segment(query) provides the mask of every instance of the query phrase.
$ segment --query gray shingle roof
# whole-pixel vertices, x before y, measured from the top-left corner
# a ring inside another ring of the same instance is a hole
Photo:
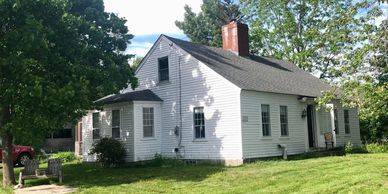
[[[160,98],[150,90],[146,89],[148,90],[135,91],[119,94],[114,95],[110,96],[104,97],[94,102],[97,104],[109,104],[121,102],[136,101],[164,101]]]
[[[229,51],[219,48],[206,46],[185,41],[162,35],[184,50],[198,60],[202,62],[219,74],[242,89],[249,90],[276,93],[299,95],[312,97],[316,97],[320,95],[321,91],[331,89],[330,85],[297,67],[297,66],[288,62],[267,57],[256,56],[252,55],[248,57],[241,57]]]

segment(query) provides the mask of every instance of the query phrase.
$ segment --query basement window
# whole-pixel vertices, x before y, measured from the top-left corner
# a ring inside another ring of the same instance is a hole
[[[168,57],[166,56],[167,57],[159,58],[158,61],[159,79],[160,82],[164,81],[168,81],[169,79],[169,68]]]

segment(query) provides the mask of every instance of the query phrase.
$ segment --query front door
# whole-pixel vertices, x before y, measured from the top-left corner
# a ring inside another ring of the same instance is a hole
[[[308,105],[307,108],[307,118],[308,130],[308,134],[309,148],[314,147],[314,124],[313,120],[314,116],[313,110],[314,112],[314,106],[312,105]]]

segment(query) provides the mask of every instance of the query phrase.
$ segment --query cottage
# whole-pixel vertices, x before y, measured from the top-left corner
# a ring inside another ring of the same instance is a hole
[[[149,160],[157,153],[167,157],[191,160],[206,160],[221,161],[228,165],[239,165],[248,159],[283,155],[279,143],[288,148],[288,154],[296,154],[310,151],[325,146],[324,133],[333,132],[335,146],[340,146],[349,141],[356,145],[361,144],[357,109],[342,107],[338,101],[328,104],[332,109],[328,111],[323,109],[316,111],[315,99],[325,90],[329,90],[330,86],[291,63],[267,57],[254,56],[249,53],[248,34],[248,26],[234,21],[222,27],[223,48],[216,48],[193,43],[161,35],[142,61],[136,73],[140,86],[134,91],[127,89],[116,95],[112,95],[96,101],[104,105],[103,111],[91,110],[82,120],[82,156],[84,161],[94,161],[95,157],[88,154],[93,142],[104,136],[120,139],[125,145],[127,150],[127,160],[131,162]]]

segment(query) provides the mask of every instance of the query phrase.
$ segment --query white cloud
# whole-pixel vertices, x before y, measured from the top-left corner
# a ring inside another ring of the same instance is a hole
[[[127,50],[127,51],[129,54],[133,54],[137,56],[145,56],[151,47],[152,47],[153,43],[149,42],[132,42],[129,46]]]
[[[139,0],[135,1],[123,0],[104,0],[105,6],[106,11],[116,13],[121,17],[125,17],[127,20],[126,26],[127,25],[131,33],[135,35],[157,34],[168,33],[183,33],[180,29],[175,26],[175,20],[183,20],[184,10],[184,5],[187,4],[192,8],[194,12],[199,12],[202,0]]]

